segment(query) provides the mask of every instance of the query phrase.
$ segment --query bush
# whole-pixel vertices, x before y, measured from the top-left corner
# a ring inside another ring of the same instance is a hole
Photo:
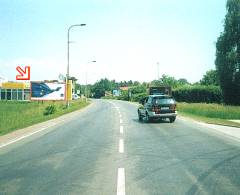
[[[141,93],[135,94],[132,96],[132,101],[137,102],[138,102],[142,99],[147,96],[147,95],[146,91],[145,93]]]
[[[145,89],[147,88],[141,85],[132,87],[131,86],[131,90],[132,94],[136,94],[145,93],[147,89]]]
[[[44,115],[50,115],[55,113],[56,111],[57,110],[55,105],[50,105],[48,106],[47,106],[45,110]]]
[[[120,97],[119,95],[118,100],[130,101],[129,100],[129,96],[128,91],[122,91]]]
[[[221,103],[223,99],[222,93],[220,87],[216,86],[207,86],[197,85],[195,86],[187,86],[175,89],[174,91],[173,89],[173,95],[176,100],[180,102],[199,103]]]

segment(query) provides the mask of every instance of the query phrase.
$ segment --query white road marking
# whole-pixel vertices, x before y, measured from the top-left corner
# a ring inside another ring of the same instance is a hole
[[[125,172],[124,168],[118,168],[117,184],[117,195],[125,195]]]
[[[38,130],[22,136],[18,138],[12,140],[6,143],[1,144],[0,147],[1,148],[2,148],[9,145],[19,141],[26,138],[31,136],[48,128],[52,126],[56,125],[56,123],[53,123],[49,125],[41,128],[41,129]]]
[[[119,141],[119,153],[124,153],[124,141],[125,140],[121,139]]]
[[[120,126],[120,133],[123,134],[123,126]]]
[[[118,168],[117,185],[117,195],[125,195],[125,172],[124,168]],[[123,122],[122,117],[120,110],[118,106],[112,102],[110,102],[117,111],[119,115],[120,120],[120,124],[124,123]],[[124,141],[125,140],[121,139],[119,141],[119,153],[124,153]],[[123,127],[121,124],[120,129],[120,134],[123,134]]]

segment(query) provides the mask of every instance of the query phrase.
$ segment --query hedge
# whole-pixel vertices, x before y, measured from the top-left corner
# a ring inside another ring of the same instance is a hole
[[[173,90],[173,95],[176,100],[180,102],[199,103],[222,103],[223,98],[221,90],[219,86],[209,86],[197,85],[195,86],[186,86],[179,88]]]
[[[146,91],[145,93],[141,93],[133,94],[132,99],[132,101],[137,102],[138,102],[143,98],[147,96],[147,95]]]

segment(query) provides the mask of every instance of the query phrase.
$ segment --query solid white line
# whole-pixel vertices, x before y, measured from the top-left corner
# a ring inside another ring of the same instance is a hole
[[[125,172],[124,168],[118,168],[117,184],[117,195],[125,195]]]
[[[120,119],[120,123],[121,125],[123,121],[121,120],[123,119]]]
[[[122,116],[119,112],[119,118],[122,118]]]
[[[42,128],[38,130],[22,136],[18,138],[12,140],[6,143],[0,145],[0,148],[2,148],[8,145],[12,144],[28,137],[33,135],[46,129],[52,126],[56,125],[56,123],[49,125],[45,127],[42,127]]]
[[[124,153],[124,141],[125,140],[121,139],[119,141],[119,153]]]
[[[120,133],[123,134],[123,126],[120,126]]]

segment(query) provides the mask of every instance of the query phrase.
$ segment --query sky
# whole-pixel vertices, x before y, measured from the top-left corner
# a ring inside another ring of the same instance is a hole
[[[0,0],[0,76],[12,81],[16,81],[16,66],[31,66],[31,81],[37,81],[58,79],[59,74],[66,75],[67,67],[67,33],[70,26],[76,24],[86,24],[86,26],[74,27],[70,30],[70,75],[76,77],[79,83],[93,83],[102,78],[115,79],[116,81],[131,80],[144,81],[148,82],[158,78],[157,62],[159,65],[159,73],[175,77],[176,79],[185,78],[191,83],[199,81],[208,70],[215,69],[215,45],[217,38],[223,30],[223,23],[226,12],[226,0],[201,0],[197,1],[187,0],[68,0],[43,0],[39,1],[29,0]]]

